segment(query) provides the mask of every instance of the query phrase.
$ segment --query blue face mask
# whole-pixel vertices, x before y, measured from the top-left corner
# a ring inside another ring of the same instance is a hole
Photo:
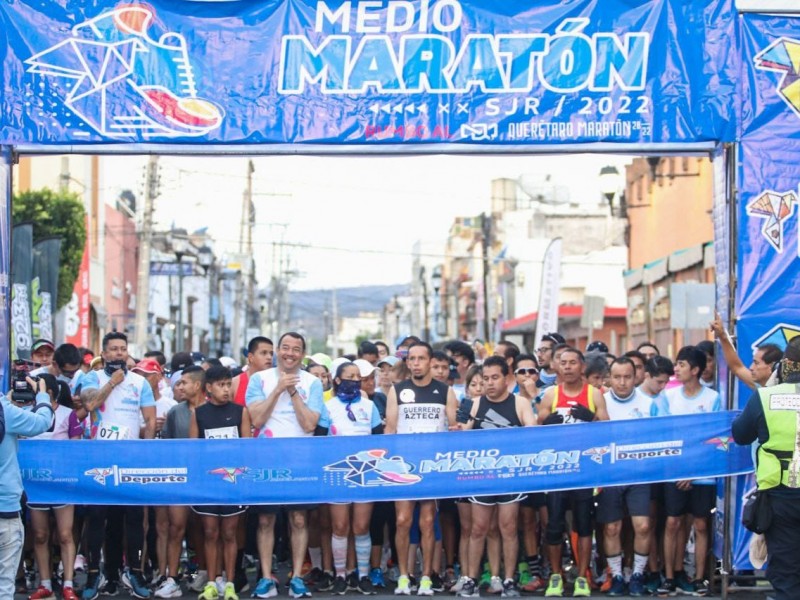
[[[337,387],[337,397],[346,402],[351,402],[356,399],[360,398],[361,384],[361,380],[341,380]]]

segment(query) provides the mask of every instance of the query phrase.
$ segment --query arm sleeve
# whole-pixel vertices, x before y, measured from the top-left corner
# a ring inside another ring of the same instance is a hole
[[[382,419],[379,411],[377,406],[373,403],[372,417],[371,422],[371,426],[374,432],[376,427],[382,427]]]
[[[245,395],[245,405],[266,400],[267,397],[264,393],[262,383],[262,379],[260,373],[254,373],[249,379]]]
[[[735,443],[742,445],[747,445],[752,443],[758,438],[759,421],[765,419],[760,397],[759,392],[756,391],[750,398],[744,410],[732,423],[732,433]],[[768,440],[764,439],[762,443]]]
[[[715,400],[713,404],[712,411],[713,412],[719,412],[722,410],[721,397],[719,393],[717,391]]]
[[[317,427],[325,429],[329,429],[331,425],[331,421],[330,414],[325,405],[323,404],[320,414],[320,417],[318,422]]]
[[[99,389],[99,380],[97,375],[95,371],[91,371],[85,374],[81,382],[82,386],[81,390]]]
[[[309,392],[309,396],[307,406],[312,411],[322,414],[324,407],[322,384],[317,378],[312,383]]]
[[[140,398],[140,408],[155,407],[155,401],[153,393],[148,381],[143,379]]]

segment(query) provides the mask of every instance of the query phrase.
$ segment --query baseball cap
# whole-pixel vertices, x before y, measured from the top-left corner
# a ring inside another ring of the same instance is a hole
[[[383,363],[387,364],[391,367],[393,367],[401,360],[395,356],[387,356],[384,358],[379,360],[377,364],[380,367]]]
[[[200,366],[206,359],[205,355],[203,353],[199,352],[192,352],[191,355],[192,360],[195,365]]]
[[[150,358],[146,358],[137,363],[132,370],[139,373],[144,374],[164,374],[161,366],[157,360]]]
[[[308,357],[310,365],[311,363],[315,364],[325,366],[331,372],[333,360],[327,354],[321,353],[316,353]]]
[[[608,347],[603,341],[596,340],[587,345],[586,352],[593,352],[608,353],[609,351]]]
[[[219,358],[221,364],[229,369],[237,367],[240,365],[231,357],[227,356],[223,356]]]
[[[187,352],[178,352],[173,355],[171,361],[171,372],[174,373],[181,371],[189,366],[194,364],[193,358],[191,354]]]
[[[93,370],[98,364],[102,364],[103,360],[102,356],[96,356],[91,360],[90,367]]]
[[[44,338],[39,338],[32,343],[31,350],[32,353],[43,347],[48,347],[52,350],[55,350],[55,347],[52,341]]]
[[[542,336],[542,340],[550,341],[557,345],[558,344],[562,344],[566,343],[565,338],[560,334],[556,332],[547,333]]]
[[[332,377],[335,376],[339,366],[343,364],[353,362],[348,359],[343,357],[339,357],[331,361],[331,365],[329,371]]]
[[[357,366],[358,366],[361,377],[366,377],[372,374],[377,368],[367,361],[363,359],[358,359],[352,362]]]

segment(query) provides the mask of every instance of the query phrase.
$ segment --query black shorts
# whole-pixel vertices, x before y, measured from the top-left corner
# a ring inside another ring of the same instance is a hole
[[[597,499],[596,519],[598,523],[605,524],[622,520],[626,513],[630,516],[649,516],[651,492],[649,483],[637,485],[619,486],[603,488]]]
[[[292,511],[310,511],[318,508],[320,504],[305,504],[283,505],[274,504],[276,505],[253,505],[249,507],[251,512],[258,514],[277,514],[281,512],[281,510]]]
[[[700,518],[710,516],[716,505],[716,485],[712,484],[706,485],[693,485],[691,489],[687,491],[679,490],[674,482],[664,483],[664,502],[667,517],[679,517],[689,513],[695,517]]]
[[[38,504],[28,503],[27,506],[30,510],[41,511],[48,511],[52,509],[58,509],[63,508],[70,505],[66,504],[56,505],[42,504]]]
[[[227,505],[207,505],[203,506],[192,506],[191,508],[194,513],[203,516],[228,517],[242,514],[247,510],[247,506]]]
[[[539,492],[537,493],[529,493],[525,499],[523,500],[521,505],[526,507],[530,507],[538,511],[541,508],[546,507],[547,503],[546,499],[547,497],[546,492]]]
[[[501,495],[495,495],[472,497],[469,498],[469,503],[489,506],[510,504],[522,502],[525,498],[525,494],[505,494]]]
[[[440,513],[457,514],[456,501],[458,500],[451,498],[446,499],[439,500],[438,508]]]
[[[552,492],[547,492],[548,521],[545,533],[546,542],[551,545],[557,545],[562,543],[564,534],[566,530],[566,510],[572,510],[573,518],[573,528],[579,537],[590,537],[593,532],[592,520],[594,507],[594,498],[593,489],[581,489],[575,490]]]

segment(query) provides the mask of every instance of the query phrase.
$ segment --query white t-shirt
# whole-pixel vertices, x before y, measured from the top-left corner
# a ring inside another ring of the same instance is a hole
[[[610,420],[623,420],[650,417],[653,400],[637,388],[636,388],[628,399],[618,399],[611,389],[604,394],[608,414]]]
[[[314,433],[304,431],[299,424],[289,391],[284,391],[279,397],[269,418],[263,427],[254,429],[254,437],[311,437]],[[265,400],[277,386],[279,376],[277,368],[272,368],[254,374],[250,377],[245,397],[246,405]],[[302,400],[310,410],[321,414],[323,409],[323,400],[322,385],[319,379],[310,373],[302,370],[298,372],[301,382],[295,387]]]
[[[719,394],[715,390],[701,386],[699,393],[693,397],[687,397],[684,392],[684,386],[680,386],[668,389],[665,392],[667,400],[665,408],[666,414],[660,412],[658,416],[673,415],[681,415],[717,412],[721,410],[721,400]]]
[[[336,436],[370,435],[373,429],[381,425],[382,421],[377,407],[372,400],[363,397],[356,401],[349,403],[350,412],[348,413],[348,403],[342,401],[336,397],[334,397],[324,404],[323,411],[320,417],[319,426],[328,429],[328,435]],[[349,415],[353,414],[353,420]]]
[[[156,406],[151,387],[145,378],[133,372],[127,372],[123,381],[113,389],[103,404],[92,412],[91,438],[108,440],[131,439],[139,439],[140,435],[141,408]],[[104,371],[91,371],[83,380],[83,390],[98,389],[104,385],[111,379]]]
[[[30,439],[42,439],[65,440],[70,439],[68,434],[69,426],[69,417],[73,410],[61,405],[58,405],[55,412],[55,424],[52,432],[45,432]]]

